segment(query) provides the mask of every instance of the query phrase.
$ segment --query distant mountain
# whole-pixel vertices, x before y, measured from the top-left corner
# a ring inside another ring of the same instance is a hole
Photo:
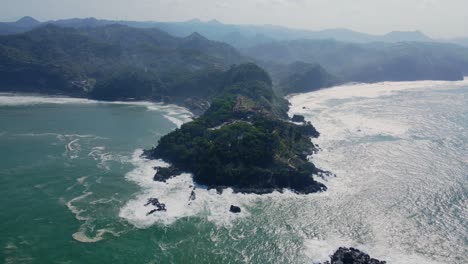
[[[0,23],[0,35],[14,34],[23,32],[28,31],[40,25],[41,23],[33,18],[28,16],[22,18],[15,22],[8,22]]]
[[[457,39],[453,39],[450,41],[457,44],[460,45],[467,47],[468,47],[468,38],[458,38]]]
[[[293,41],[273,42],[242,50],[246,54],[262,62],[263,65],[268,63],[277,64],[287,64],[302,61],[309,63],[319,63],[334,75],[345,81],[369,82],[386,81],[437,80],[457,80],[462,79],[464,74],[468,74],[468,49],[453,44],[414,42],[386,43],[356,44],[340,42],[332,40],[297,40]]]
[[[15,22],[14,23],[15,26],[23,28],[29,28],[37,26],[42,23],[37,20],[31,17],[27,16],[25,17],[24,17]]]
[[[308,92],[336,85],[342,83],[340,79],[332,75],[319,64],[307,63],[300,61],[288,64],[283,64],[267,62],[259,62],[259,64],[267,70],[270,74],[274,83],[274,88],[277,93],[286,95],[292,93]]]
[[[338,41],[356,43],[385,42],[418,41],[429,42],[436,41],[418,31],[410,32],[393,32],[383,35],[374,35],[363,33],[341,28],[316,31],[295,29],[288,28],[279,26],[267,25],[260,26],[256,25],[242,25],[224,24],[216,20],[205,22],[195,19],[183,22],[151,22],[102,20],[94,18],[74,18],[43,22],[42,24],[52,24],[60,26],[80,28],[104,26],[105,25],[118,24],[141,28],[151,28],[156,27],[178,37],[185,37],[195,32],[197,32],[209,39],[219,41],[225,42],[238,48],[244,48],[276,41],[303,39],[333,39]],[[27,28],[14,26],[12,23],[2,23],[0,26],[0,34],[8,34],[24,32]],[[36,27],[38,23],[29,23],[29,29]],[[28,21],[36,20],[27,17],[20,20],[26,19]]]
[[[388,42],[433,42],[434,40],[429,37],[421,32],[419,31],[394,31],[381,36],[381,41]]]
[[[211,41],[198,34],[183,38],[174,37],[158,29],[140,29],[119,25],[75,29],[58,27],[54,25],[47,25],[35,29],[26,33],[8,36],[0,36],[0,91],[15,91],[63,94],[109,100],[146,99],[164,100],[178,97],[185,98],[193,95],[201,97],[211,94],[208,76],[213,72],[223,71],[232,65],[246,61],[236,50],[227,44]],[[197,80],[207,80],[203,85]]]
[[[460,46],[435,42],[419,31],[409,32],[391,32],[381,37],[345,29],[334,29],[318,31],[296,30],[278,26],[228,25],[215,20],[204,22],[197,19],[183,22],[147,22],[100,20],[95,18],[58,20],[41,23],[28,16],[16,22],[0,23],[0,34],[11,34],[39,28],[23,35],[6,37],[8,39],[22,39],[44,33],[44,28],[54,29],[65,27],[56,35],[34,45],[43,46],[44,51],[37,50],[31,51],[33,45],[27,41],[5,46],[3,53],[16,58],[42,58],[48,54],[46,62],[60,62],[60,67],[54,70],[66,69],[68,84],[71,75],[80,80],[84,75],[102,81],[101,76],[117,76],[119,72],[137,68],[153,74],[163,85],[182,90],[193,85],[202,86],[202,80],[207,80],[208,76],[194,76],[193,72],[209,69],[220,69],[246,60],[230,44],[234,46],[253,59],[269,72],[275,84],[274,88],[279,93],[311,90],[346,81],[375,82],[431,79],[440,80],[458,80],[468,73],[467,60],[467,50]],[[78,56],[63,48],[72,46],[65,35],[70,34],[70,39],[75,40],[75,50],[81,52]],[[111,58],[99,59],[101,55],[110,52],[118,52]],[[99,45],[108,45],[107,49],[100,47],[101,53],[93,51]],[[92,87],[100,88],[103,82],[99,82]],[[25,53],[22,45],[31,46]],[[45,71],[46,66],[42,65],[38,72]],[[461,39],[456,42],[462,44],[467,40]],[[187,73],[184,78],[174,78],[183,74]],[[116,86],[116,83],[109,82],[109,86]],[[64,42],[55,43],[62,37]],[[91,43],[87,48],[83,43]],[[89,59],[82,63],[83,58]],[[107,71],[112,74],[103,74]]]

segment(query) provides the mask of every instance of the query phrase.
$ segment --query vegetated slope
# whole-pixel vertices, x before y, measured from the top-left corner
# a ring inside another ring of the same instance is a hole
[[[163,137],[155,148],[145,151],[147,157],[156,159],[161,158],[171,163],[173,167],[166,169],[160,168],[155,177],[156,180],[166,180],[171,172],[192,172],[196,182],[212,188],[221,189],[229,187],[239,192],[267,193],[288,188],[300,193],[309,193],[326,190],[325,186],[315,181],[312,174],[322,172],[306,159],[317,149],[309,138],[320,135],[310,123],[294,124],[286,120],[287,102],[273,93],[271,81],[267,73],[254,64],[245,64],[233,67],[222,75],[222,87],[209,108],[202,116],[192,122],[185,124],[179,129]]]
[[[332,74],[344,81],[370,82],[385,81],[439,80],[461,80],[464,74],[468,74],[468,49],[451,44],[414,42],[388,43],[356,44],[339,42],[331,40],[296,40],[298,41],[274,42],[243,50],[246,54],[266,63],[286,64],[301,61],[320,64]]]
[[[209,80],[208,76],[213,72],[221,71],[232,65],[246,60],[235,49],[224,43],[211,41],[196,33],[184,38],[177,38],[157,29],[139,29],[118,25],[79,29],[58,27],[50,25],[21,34],[0,37],[0,91],[15,91],[49,93],[58,93],[77,96],[86,96],[99,99],[111,100],[136,99],[160,99],[193,95],[204,96],[210,92],[210,85],[203,86],[193,81],[200,79]]]
[[[265,63],[260,64],[271,76],[274,83],[274,88],[277,93],[285,95],[292,93],[308,92],[341,84],[343,82],[339,78],[331,74],[319,64],[307,63],[300,61],[289,64]]]
[[[195,19],[179,22],[131,21],[126,21],[108,20],[92,18],[79,18],[63,19],[51,21],[39,22],[30,17],[25,17],[15,22],[0,23],[0,34],[20,33],[34,28],[40,25],[50,24],[67,27],[83,28],[90,27],[96,27],[113,24],[126,25],[139,28],[152,28],[157,27],[173,35],[181,37],[185,37],[194,32],[198,32],[211,39],[228,43],[238,48],[244,48],[275,41],[301,39],[334,39],[338,41],[361,43],[366,43],[379,41],[384,42],[417,41],[435,41],[419,31],[408,31],[406,32],[396,31],[383,35],[374,35],[358,32],[344,28],[329,29],[313,31],[314,30],[304,30],[272,25],[245,25],[225,24],[215,20],[205,22]]]

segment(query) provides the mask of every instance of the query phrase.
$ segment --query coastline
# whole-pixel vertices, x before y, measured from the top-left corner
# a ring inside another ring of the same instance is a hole
[[[330,187],[328,191],[324,193],[308,195],[298,195],[291,193],[282,194],[276,193],[272,195],[260,196],[253,195],[251,201],[249,196],[240,195],[239,200],[246,202],[240,206],[248,208],[241,213],[249,213],[250,207],[257,202],[266,202],[275,204],[279,204],[276,209],[280,210],[287,205],[286,201],[293,203],[299,199],[304,205],[304,211],[310,211],[308,204],[313,204],[317,200],[321,201],[312,214],[301,215],[305,218],[298,226],[320,225],[315,222],[311,223],[307,221],[317,221],[313,218],[320,218],[322,214],[329,214],[332,218],[337,218],[341,215],[336,215],[333,211],[340,209],[339,204],[333,204],[332,200],[340,198],[346,200],[348,196],[358,197],[363,193],[369,192],[367,189],[378,183],[372,177],[366,178],[362,186],[358,186],[349,181],[350,177],[343,177],[345,171],[341,169],[338,172],[338,178],[329,180],[328,183]],[[314,238],[307,234],[303,234],[306,242],[304,250],[308,252],[318,252],[323,249],[323,259],[330,254],[340,246],[349,246],[356,247],[363,250],[380,259],[391,261],[390,263],[417,263],[418,261],[426,263],[438,263],[410,251],[406,251],[405,248],[395,247],[384,248],[388,237],[391,237],[392,233],[379,230],[373,230],[369,233],[376,238],[370,240],[372,243],[363,245],[358,243],[353,239],[346,240],[342,238],[334,240],[336,234],[332,234],[329,238],[331,231],[320,231],[317,243],[307,243],[310,239],[314,240]],[[409,130],[400,123],[390,122],[373,122],[369,119],[364,119],[360,117],[348,115],[344,121],[351,126],[350,130],[354,135],[347,140],[353,140],[357,137],[369,136],[380,133],[393,135],[396,139],[410,140],[402,134]],[[223,203],[213,200],[205,200],[205,205],[200,201],[200,211],[194,211],[194,216],[198,216],[208,214],[208,220],[226,227],[236,225],[238,219],[241,217],[229,214],[224,208],[225,202],[229,203],[234,200],[224,199],[221,196]],[[325,107],[331,108],[335,102],[329,100],[336,96],[340,96],[340,91],[332,91],[332,93],[327,95],[328,91],[322,90],[320,91],[298,95],[299,99],[294,97],[293,101],[292,108],[302,111],[308,109],[302,109],[302,105],[296,105],[296,103],[309,102],[308,104],[315,102],[318,107],[325,110]],[[394,215],[378,214],[368,209],[373,209],[372,204],[363,203],[359,203],[365,210],[365,216],[374,219],[370,222],[357,216],[353,215],[346,211],[343,215],[357,223],[364,221],[363,227],[376,225],[381,227],[385,227],[385,223],[380,222],[379,218],[386,219],[389,221],[394,221]],[[355,97],[356,103],[360,100],[382,100],[377,97],[384,95],[382,97],[399,95],[406,89],[388,88],[393,91],[389,93],[384,92],[385,86],[378,85],[383,90],[375,93],[366,89],[356,92],[357,96],[349,94],[347,99],[342,97],[340,100],[348,99]],[[331,158],[341,158],[338,152],[340,150],[325,144],[321,144],[325,151],[319,153],[314,159],[324,166],[329,166]],[[342,222],[342,226],[334,226],[329,229],[335,229],[338,235],[345,237],[343,234],[351,234],[356,231],[351,228],[358,228],[351,223]],[[332,137],[341,138],[346,138],[342,135],[334,134],[321,124],[318,128],[322,133],[324,137],[328,137],[328,142]],[[407,90],[419,91],[419,88],[426,89],[420,85],[413,85]],[[154,224],[164,224],[164,220],[160,219],[151,224],[140,227],[145,228]],[[336,129],[341,127],[334,123],[327,127]],[[454,89],[450,87],[440,88],[440,87],[427,90],[440,89],[449,90]],[[313,100],[318,96],[322,97],[321,102],[316,102]],[[154,171],[145,176],[150,181]],[[319,118],[313,114],[308,114],[309,118]],[[211,207],[221,207],[218,213]],[[203,190],[201,190],[200,200],[203,200]],[[326,138],[319,137],[319,144]],[[220,199],[220,195],[213,195],[216,199]],[[357,133],[357,125],[362,131]],[[327,203],[331,203],[332,207],[328,207]],[[327,123],[324,119],[320,124]],[[183,196],[189,196],[189,191]],[[206,212],[213,210],[212,214]],[[383,195],[379,191],[377,195]],[[265,209],[271,210],[270,206]],[[365,128],[362,124],[368,125]],[[396,228],[401,227],[395,224]],[[386,127],[381,125],[386,123]],[[376,247],[373,243],[378,243]],[[312,107],[308,106],[310,111]],[[372,202],[379,201],[378,199]],[[402,239],[398,237],[395,239]]]
[[[85,98],[77,97],[60,96],[39,94],[21,93],[0,93],[0,106],[21,106],[47,104],[74,104],[78,105],[87,104],[123,105],[142,107],[144,107],[149,111],[161,111],[167,113],[163,116],[178,127],[184,123],[190,121],[194,118],[194,114],[186,107],[174,104],[167,104],[159,102],[145,101],[103,101]]]

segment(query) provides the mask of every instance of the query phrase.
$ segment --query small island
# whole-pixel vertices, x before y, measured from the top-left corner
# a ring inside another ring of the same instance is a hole
[[[314,180],[313,175],[325,172],[315,167],[307,158],[318,150],[311,140],[320,135],[310,122],[299,124],[290,121],[287,114],[288,102],[273,92],[271,79],[266,72],[254,64],[249,63],[232,67],[221,74],[222,84],[216,88],[216,93],[211,100],[210,108],[201,116],[160,139],[156,147],[145,151],[143,155],[151,159],[163,159],[172,165],[168,168],[159,168],[154,178],[155,180],[164,181],[183,172],[192,173],[196,183],[221,191],[226,188],[231,188],[236,192],[264,194],[289,189],[295,192],[307,194],[326,190],[326,186]]]

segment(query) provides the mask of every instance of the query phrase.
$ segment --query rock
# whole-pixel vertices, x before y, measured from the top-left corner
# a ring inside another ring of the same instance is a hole
[[[371,258],[369,255],[357,249],[353,248],[346,248],[340,247],[331,257],[331,261],[328,261],[322,264],[386,264],[386,262]]]
[[[154,212],[163,211],[167,211],[166,206],[164,203],[160,203],[158,199],[156,198],[149,198],[147,204],[146,202],[145,206],[151,205],[150,204],[156,207],[157,208],[153,209],[146,214],[147,215],[153,214]]]
[[[223,186],[216,186],[215,189],[217,193],[218,194],[222,194],[224,189],[223,190]]]
[[[231,205],[230,208],[229,212],[230,211],[232,213],[239,213],[241,212],[241,208],[237,206]]]
[[[190,201],[192,201],[196,199],[196,195],[194,190],[193,189],[190,195],[189,200]]]
[[[147,216],[152,214],[158,210],[156,209],[154,209],[150,211],[145,215]]]
[[[159,200],[156,198],[149,198],[146,204],[144,205],[147,206],[150,204],[155,205],[155,204],[159,204]]]
[[[295,122],[301,122],[301,123],[305,122],[305,117],[301,115],[295,115],[292,117],[292,121]]]
[[[167,168],[161,167],[155,167],[155,168],[157,171],[154,177],[153,178],[154,181],[166,182],[167,180],[171,178],[179,175],[184,172],[173,166],[171,166]]]

